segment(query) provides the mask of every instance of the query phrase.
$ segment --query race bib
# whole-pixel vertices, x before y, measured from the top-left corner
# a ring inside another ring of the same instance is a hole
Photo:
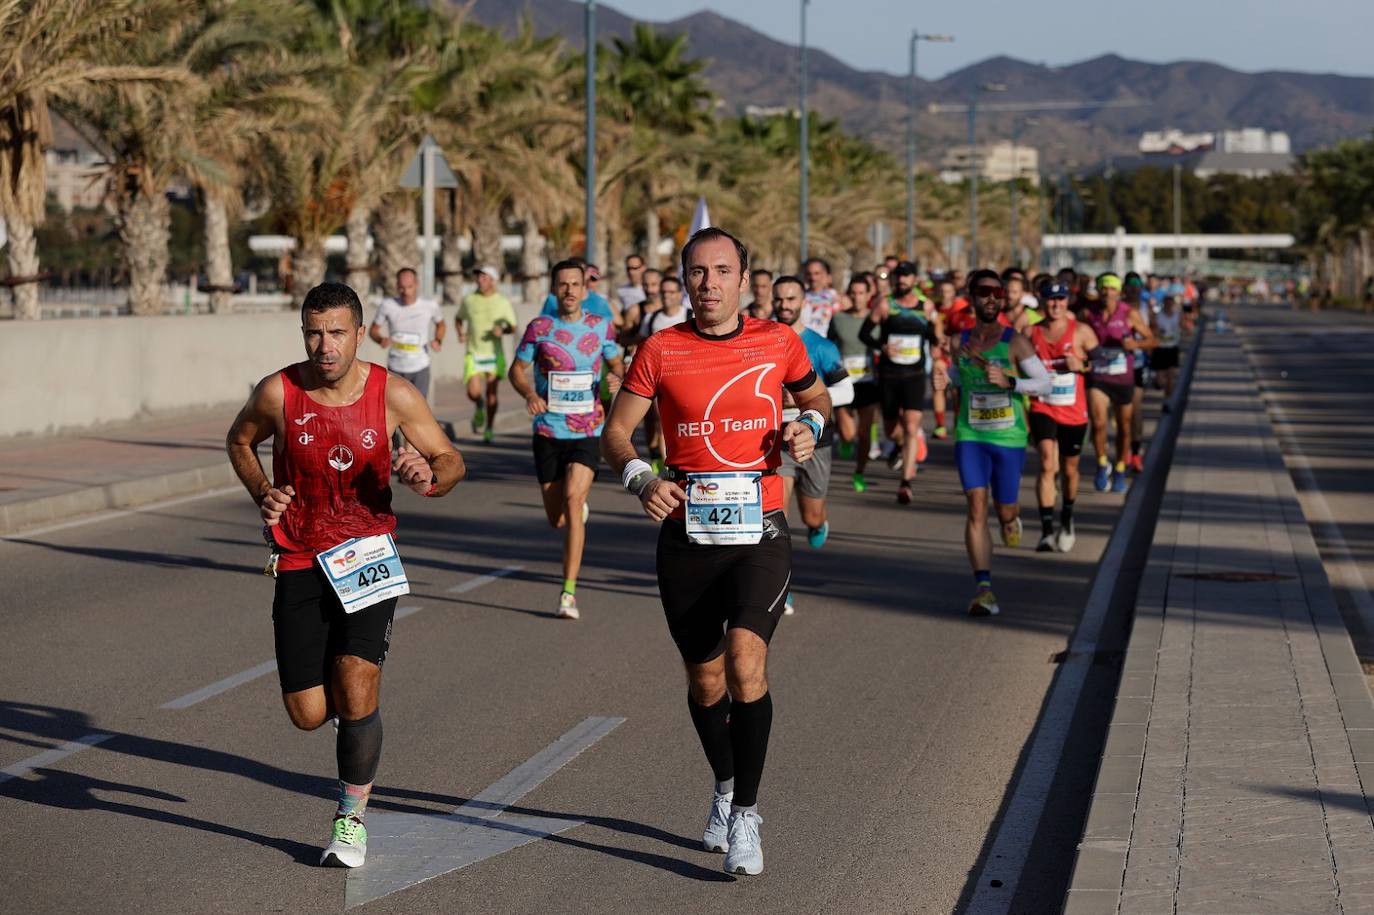
[[[549,412],[559,414],[579,414],[593,412],[596,399],[595,372],[549,372],[549,383],[547,400]]]
[[[984,432],[999,431],[1012,428],[1015,424],[1015,413],[1011,400],[1011,393],[1007,391],[995,392],[972,392],[970,396],[969,413],[969,424],[972,429]]]
[[[1128,373],[1127,354],[1123,349],[1115,348],[1103,348],[1099,355],[1094,358],[1092,367],[1093,373],[1101,375],[1124,375]]]
[[[1052,377],[1052,385],[1050,393],[1042,398],[1043,402],[1049,406],[1066,407],[1076,405],[1078,377],[1076,373],[1054,373]]]
[[[394,333],[391,338],[391,346],[397,353],[412,355],[422,352],[424,348],[424,340],[419,334],[409,333]]]
[[[763,521],[761,474],[757,472],[688,473],[686,516],[686,529],[689,540],[695,544],[714,545],[756,544],[762,539]]]
[[[391,535],[384,534],[368,537],[350,539],[327,551],[319,553],[316,558],[346,613],[351,614],[388,599],[410,593],[407,577]]]
[[[917,335],[890,335],[887,342],[895,348],[895,355],[890,357],[893,363],[899,365],[913,365],[923,362],[925,356],[924,337]]]
[[[866,380],[871,373],[871,361],[866,354],[862,355],[844,356],[843,363],[845,368],[851,378],[855,381]]]
[[[1174,334],[1167,335],[1161,334],[1158,345],[1164,348],[1175,348],[1179,346],[1180,338],[1178,335]]]

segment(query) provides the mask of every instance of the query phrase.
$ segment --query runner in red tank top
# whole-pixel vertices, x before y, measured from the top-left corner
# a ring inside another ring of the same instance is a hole
[[[829,395],[811,365],[800,337],[786,326],[740,316],[739,299],[748,282],[748,253],[736,239],[717,228],[697,232],[682,251],[683,269],[694,311],[693,320],[655,335],[640,348],[614,405],[602,438],[604,457],[653,520],[662,522],[657,546],[657,569],[665,616],[689,676],[689,710],[717,783],[703,842],[708,851],[726,851],[726,872],[756,875],[763,869],[757,800],[772,719],[772,703],[765,674],[768,643],[781,615],[791,576],[791,550],[777,469],[783,447],[799,462],[810,460],[830,412]],[[667,446],[669,479],[659,479],[636,453],[630,436],[657,399]],[[796,422],[782,423],[782,391],[785,386],[802,412]]]
[[[288,716],[299,729],[311,730],[338,716],[337,756],[341,791],[331,841],[320,858],[323,865],[355,867],[363,863],[367,849],[363,816],[380,756],[383,731],[376,698],[398,595],[409,591],[391,533],[396,525],[389,482],[393,469],[405,486],[422,495],[443,496],[464,476],[464,464],[435,421],[420,391],[380,366],[355,359],[365,332],[361,304],[351,288],[328,282],[309,291],[302,308],[302,328],[308,359],[263,378],[231,427],[226,449],[237,474],[258,505],[272,553],[267,572],[276,579],[272,618],[280,683]],[[255,451],[268,437],[274,440],[273,480],[269,482]],[[414,448],[391,462],[389,442],[398,427]]]
[[[1045,287],[1043,294],[1047,320],[1031,329],[1030,335],[1037,353],[1052,375],[1051,393],[1031,400],[1029,420],[1031,434],[1039,453],[1040,463],[1037,491],[1042,532],[1037,552],[1068,551],[1074,546],[1073,509],[1079,486],[1079,459],[1086,436],[1088,415],[1084,373],[1089,368],[1088,353],[1098,348],[1098,339],[1090,327],[1075,320],[1068,310],[1069,288],[1057,283]],[[1058,534],[1053,530],[1057,480],[1062,477],[1063,505]]]

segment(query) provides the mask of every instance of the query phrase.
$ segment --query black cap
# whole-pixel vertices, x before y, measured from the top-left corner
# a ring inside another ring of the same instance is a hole
[[[891,275],[897,275],[901,274],[913,276],[918,276],[919,272],[917,266],[913,263],[909,261],[900,261],[891,271]]]

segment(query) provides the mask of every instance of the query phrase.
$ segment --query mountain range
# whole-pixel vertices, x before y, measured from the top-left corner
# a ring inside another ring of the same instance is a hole
[[[1153,65],[1111,54],[1056,68],[999,55],[933,80],[916,80],[918,155],[923,163],[937,162],[947,146],[966,142],[967,127],[964,115],[928,113],[930,103],[966,103],[978,87],[992,82],[1007,87],[987,102],[1032,104],[1045,101],[1136,102],[1134,107],[1015,113],[984,111],[978,117],[978,140],[1011,137],[1015,119],[1027,117],[1021,141],[1039,148],[1045,170],[1086,168],[1111,157],[1134,156],[1141,132],[1169,127],[1195,131],[1257,127],[1288,132],[1298,152],[1374,131],[1374,78],[1272,71],[1247,74],[1202,60]],[[704,77],[721,100],[724,113],[743,112],[748,106],[797,108],[798,49],[715,12],[702,12],[654,26],[664,32],[687,34],[689,56],[710,60]],[[808,50],[810,104],[812,109],[900,156],[904,150],[908,78],[883,72],[855,69],[823,51]],[[471,14],[481,23],[510,32],[528,14],[538,34],[557,34],[578,50],[584,45],[584,4],[578,0],[474,0]],[[598,2],[597,23],[602,42],[631,35],[636,20]]]

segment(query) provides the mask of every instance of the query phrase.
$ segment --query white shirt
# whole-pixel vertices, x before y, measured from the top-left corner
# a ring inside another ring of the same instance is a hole
[[[408,306],[395,299],[386,297],[379,306],[373,324],[386,326],[391,341],[387,356],[387,368],[391,371],[404,374],[420,372],[430,366],[429,342],[433,338],[433,326],[444,321],[439,304],[432,299],[418,298]]]
[[[664,308],[645,316],[640,325],[640,336],[646,338],[664,329],[686,322],[690,316],[690,310],[684,303],[675,315],[669,315]]]

